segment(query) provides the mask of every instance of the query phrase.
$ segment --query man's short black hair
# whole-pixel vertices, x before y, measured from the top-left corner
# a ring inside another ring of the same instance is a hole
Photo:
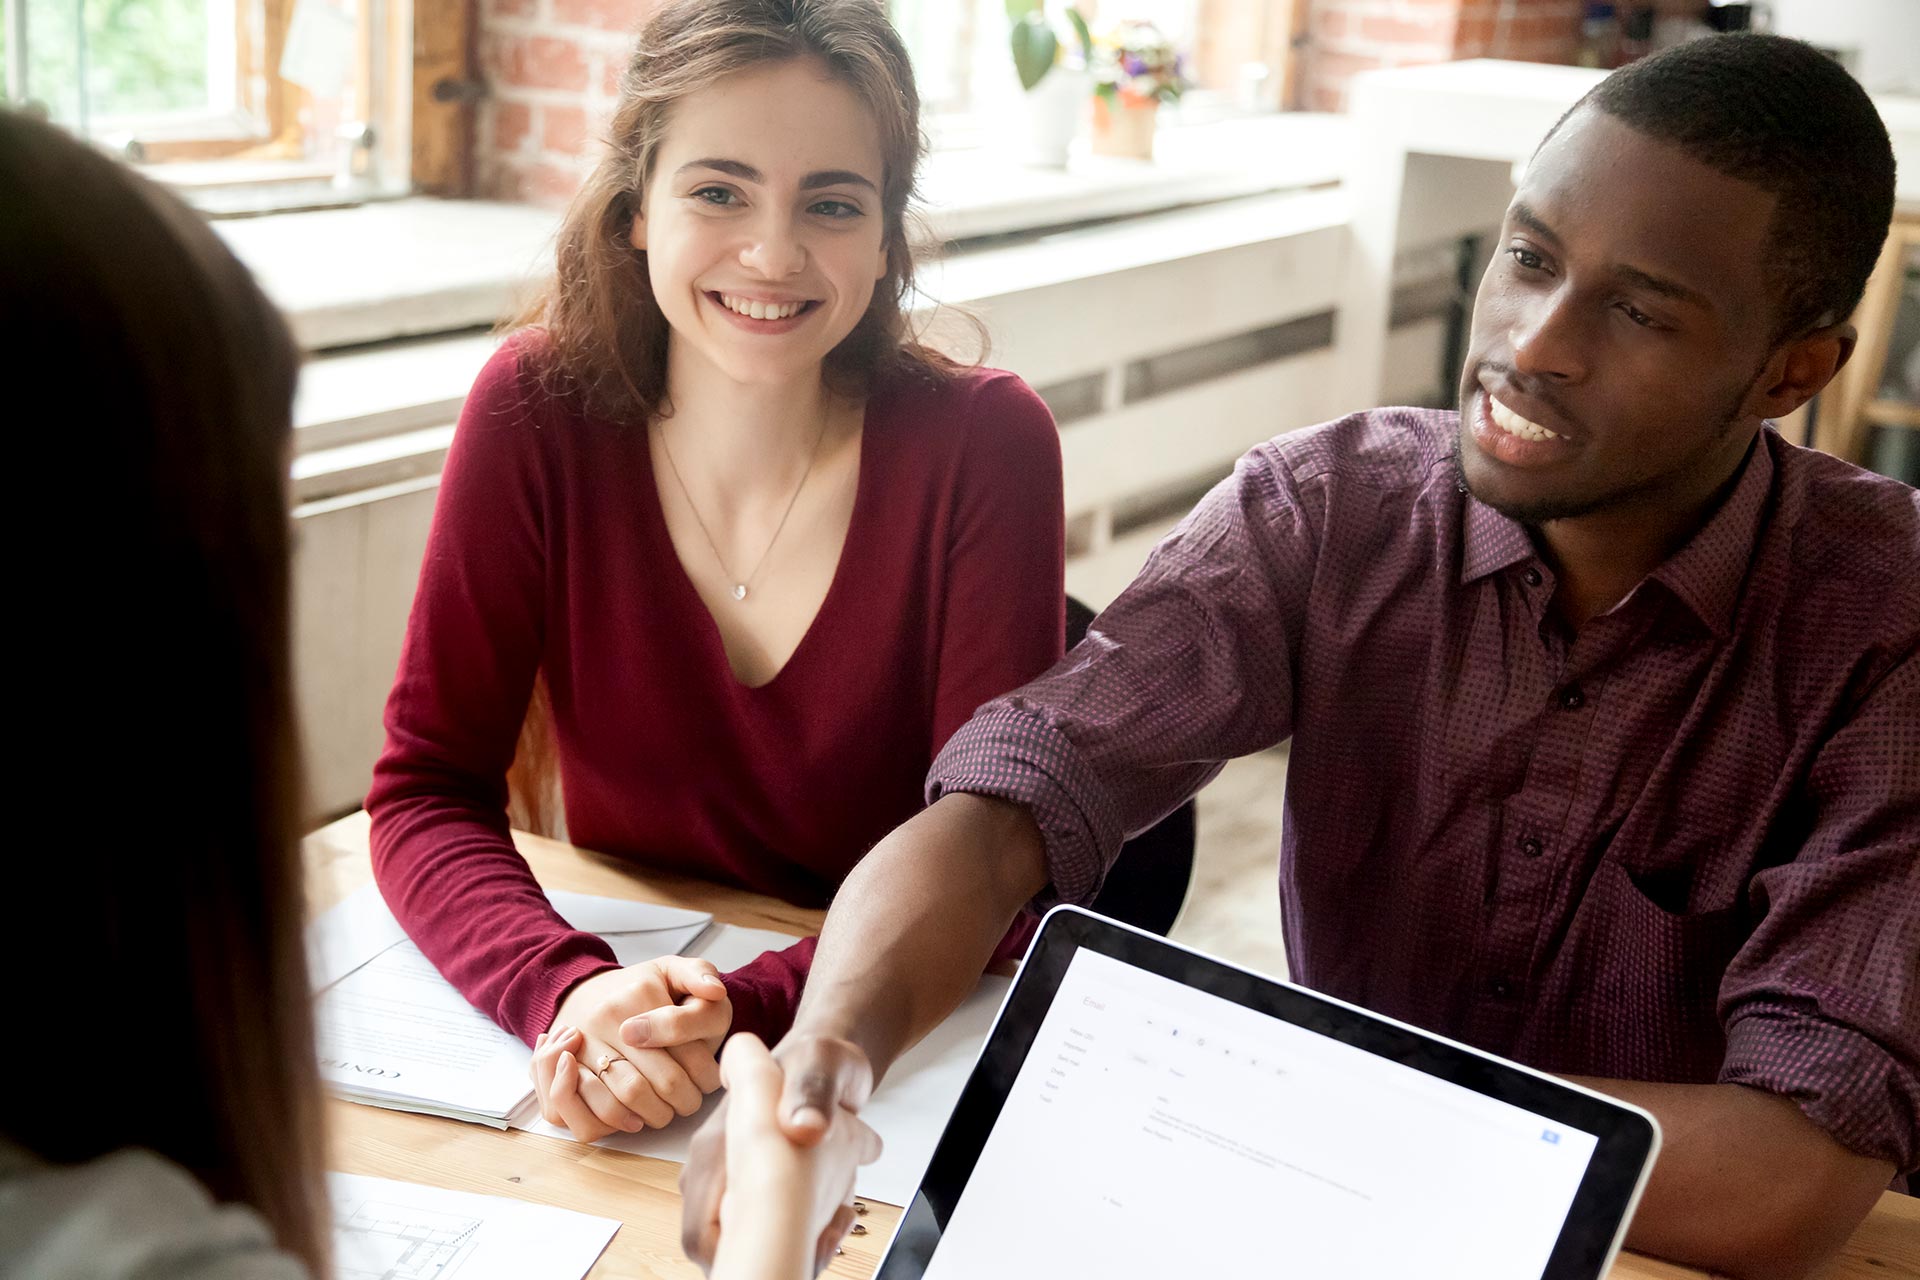
[[[1894,155],[1884,123],[1866,92],[1840,64],[1805,42],[1765,34],[1732,34],[1700,38],[1632,63],[1597,84],[1560,122],[1587,106],[1603,111],[1647,136],[1674,145],[1718,172],[1768,190],[1778,198],[1770,239],[1771,264],[1782,305],[1775,340],[1846,319],[1859,301],[1888,232],[1894,201]]]

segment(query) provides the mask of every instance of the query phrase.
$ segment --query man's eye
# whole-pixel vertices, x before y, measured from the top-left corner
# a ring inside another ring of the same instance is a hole
[[[1544,267],[1544,260],[1539,254],[1524,248],[1516,247],[1508,250],[1509,254],[1520,267],[1527,270],[1538,270]]]
[[[1619,304],[1620,308],[1633,324],[1648,328],[1656,328],[1660,327],[1654,318],[1639,310],[1631,304],[1623,302]]]

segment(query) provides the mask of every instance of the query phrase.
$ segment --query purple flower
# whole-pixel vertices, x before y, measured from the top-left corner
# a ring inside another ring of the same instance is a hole
[[[1138,76],[1144,74],[1148,69],[1148,64],[1138,56],[1132,54],[1128,54],[1122,57],[1122,68],[1130,75]]]

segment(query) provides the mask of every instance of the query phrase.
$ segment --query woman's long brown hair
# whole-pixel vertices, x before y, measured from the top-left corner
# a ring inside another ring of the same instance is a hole
[[[12,392],[6,453],[16,494],[12,596],[21,609],[31,654],[15,675],[14,713],[29,755],[14,771],[13,886],[2,940],[15,1064],[0,1104],[0,1133],[52,1162],[80,1162],[123,1147],[146,1147],[192,1171],[217,1199],[255,1207],[284,1247],[323,1275],[328,1258],[319,1091],[302,934],[303,888],[296,833],[303,802],[290,673],[287,464],[297,351],[276,311],[205,223],[168,194],[56,129],[0,110],[0,339]]]
[[[543,328],[537,371],[549,393],[575,398],[592,414],[611,423],[642,424],[669,409],[666,386],[668,323],[651,292],[646,255],[629,240],[677,101],[734,73],[795,59],[812,59],[861,98],[879,130],[883,163],[881,198],[888,268],[860,322],[828,356],[823,371],[832,389],[857,399],[880,378],[901,376],[939,382],[961,367],[911,334],[907,316],[916,267],[907,222],[924,145],[919,123],[919,98],[907,52],[880,0],[667,0],[645,24],[621,81],[621,93],[602,158],[573,201],[558,237],[556,273],[537,299],[508,326]],[[526,829],[555,834],[559,794],[550,705],[544,679],[536,683],[509,778],[510,820]]]

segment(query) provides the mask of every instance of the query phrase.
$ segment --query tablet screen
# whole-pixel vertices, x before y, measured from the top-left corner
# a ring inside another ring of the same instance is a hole
[[[1075,950],[925,1266],[928,1280],[1098,1275],[1108,1280],[1247,1274],[1250,1259],[1266,1259],[1272,1274],[1402,1280],[1409,1276],[1535,1280],[1543,1274],[1596,1147],[1596,1135],[1093,950]]]

